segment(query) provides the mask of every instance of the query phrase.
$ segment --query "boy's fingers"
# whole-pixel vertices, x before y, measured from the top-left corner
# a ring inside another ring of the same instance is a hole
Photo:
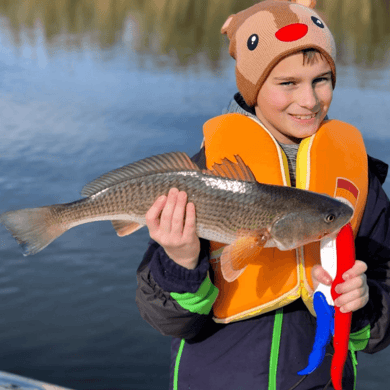
[[[183,232],[183,239],[187,240],[196,233],[196,215],[195,208],[194,204],[191,202],[187,204],[186,209],[186,215],[184,227]]]
[[[339,294],[344,294],[363,287],[368,290],[367,281],[366,283],[367,278],[365,274],[367,267],[366,263],[357,259],[354,266],[343,274],[343,278],[346,282],[341,283],[335,287],[335,291]]]
[[[335,289],[337,293],[341,294],[335,301],[335,305],[340,306],[340,311],[345,313],[358,310],[366,305],[369,299],[369,289],[367,283],[367,279],[365,273],[364,273],[367,268],[366,263],[357,260],[357,264],[345,273],[350,272],[349,277],[351,277],[344,282],[339,284]],[[353,276],[356,272],[357,276]]]
[[[341,294],[349,293],[350,292],[357,289],[363,288],[368,289],[368,287],[366,281],[366,275],[362,274],[356,277],[355,277],[337,285],[335,288],[336,293]]]
[[[171,232],[181,236],[183,229],[185,211],[187,199],[187,194],[182,191],[178,193],[175,208],[173,213],[172,218]]]
[[[364,299],[359,299],[344,305],[340,307],[340,311],[343,313],[353,312],[358,310],[366,305],[367,301],[363,300]]]
[[[150,233],[152,233],[159,228],[160,222],[159,224],[159,219],[161,212],[163,209],[165,205],[167,199],[168,198],[164,195],[158,198],[151,207],[148,211],[145,216],[146,220],[146,223]]]
[[[365,306],[369,300],[369,296],[368,292],[363,289],[358,289],[360,290],[355,290],[346,294],[344,294],[335,300],[335,305],[340,307],[340,312],[346,312],[355,311]]]
[[[312,276],[314,280],[315,278],[315,282],[321,283],[326,285],[330,285],[332,283],[332,279],[328,272],[321,266],[319,265],[315,265],[312,270]],[[315,288],[318,286],[314,286]]]
[[[353,278],[365,273],[367,270],[367,264],[364,262],[360,260],[356,260],[354,266],[343,274],[342,276],[344,280],[352,279]]]
[[[349,303],[362,298],[367,294],[366,290],[362,287],[363,288],[358,288],[346,293],[344,293],[338,297],[335,301],[335,305],[338,306],[342,306]]]
[[[168,194],[167,200],[165,205],[161,214],[160,223],[160,230],[164,233],[170,233],[171,229],[172,218],[176,203],[177,199],[178,192],[179,192],[177,188],[171,188]]]

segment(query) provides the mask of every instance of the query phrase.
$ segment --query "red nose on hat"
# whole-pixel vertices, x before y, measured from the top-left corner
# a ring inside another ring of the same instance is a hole
[[[308,30],[308,26],[304,24],[300,23],[296,23],[284,27],[278,30],[275,35],[278,40],[285,42],[290,42],[295,41],[302,38],[307,34]]]

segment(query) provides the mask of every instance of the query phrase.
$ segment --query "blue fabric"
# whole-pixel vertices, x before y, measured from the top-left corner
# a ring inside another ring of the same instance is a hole
[[[313,303],[317,318],[317,326],[315,338],[312,351],[309,356],[308,362],[308,366],[304,369],[298,372],[298,375],[306,375],[311,373],[320,366],[324,359],[326,351],[326,348],[330,341],[333,333],[334,325],[334,307],[329,305],[324,294],[318,290],[314,295]]]
[[[154,254],[152,254],[149,264],[150,271],[154,279],[162,289],[168,292],[183,293],[189,292],[193,293],[197,292],[205,279],[210,266],[208,261],[209,259],[209,242],[201,239],[201,249],[198,266],[194,270],[190,270],[177,264],[167,256],[163,248],[154,241],[152,239],[147,250]]]

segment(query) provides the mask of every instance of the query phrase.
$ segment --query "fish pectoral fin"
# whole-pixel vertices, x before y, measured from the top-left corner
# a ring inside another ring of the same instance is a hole
[[[226,281],[230,283],[237,279],[245,270],[247,266],[245,266],[242,268],[238,270],[234,269],[231,262],[226,260],[224,263],[221,256],[221,268],[223,277]]]
[[[113,219],[112,224],[117,233],[118,237],[123,237],[131,234],[143,227],[143,226],[145,226],[135,222],[130,222],[127,220],[114,220]]]
[[[263,236],[252,236],[248,237],[243,237],[239,238],[230,245],[226,246],[223,250],[220,261],[221,265],[221,271],[224,278],[227,282],[232,282],[238,278],[244,271],[251,260],[257,257],[263,248],[266,242],[266,238]]]

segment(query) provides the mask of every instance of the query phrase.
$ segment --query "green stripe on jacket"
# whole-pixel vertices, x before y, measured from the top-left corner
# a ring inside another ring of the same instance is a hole
[[[356,389],[357,375],[357,368],[358,360],[357,362],[356,352],[360,351],[366,348],[370,338],[371,330],[370,324],[359,331],[350,334],[349,349],[351,353],[351,357],[353,366],[354,376],[354,390]]]
[[[206,315],[209,314],[216,299],[219,291],[218,288],[213,285],[208,275],[205,279],[196,293],[179,293],[171,292],[170,294],[172,298],[176,300],[179,305],[183,308],[193,313]]]

